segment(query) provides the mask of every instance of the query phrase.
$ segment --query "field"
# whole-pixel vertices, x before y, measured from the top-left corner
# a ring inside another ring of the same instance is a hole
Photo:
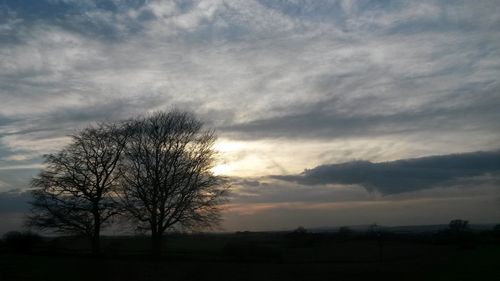
[[[240,234],[170,235],[165,240],[162,259],[152,260],[148,254],[149,240],[145,237],[105,237],[103,243],[103,254],[99,257],[92,257],[87,251],[88,246],[85,240],[75,237],[46,238],[34,247],[13,249],[4,243],[0,249],[0,280],[134,280],[383,280],[500,280],[500,241],[491,235],[476,235],[460,241],[433,235],[418,236],[410,235],[385,235],[381,236],[361,235],[352,235],[345,237],[329,234],[305,234],[297,235],[281,233],[238,233]]]

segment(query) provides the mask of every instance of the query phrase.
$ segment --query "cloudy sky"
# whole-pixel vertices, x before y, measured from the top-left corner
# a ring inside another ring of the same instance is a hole
[[[210,126],[217,128],[221,158],[214,172],[229,176],[234,180],[233,191],[225,213],[224,230],[290,229],[300,225],[310,227],[369,224],[403,225],[446,223],[455,218],[469,219],[473,223],[500,223],[500,1],[393,1],[233,0],[229,1],[65,0],[0,0],[0,231],[17,227],[29,197],[23,191],[42,166],[42,154],[59,150],[68,140],[67,135],[93,122],[119,120],[154,111],[176,108],[194,111]]]

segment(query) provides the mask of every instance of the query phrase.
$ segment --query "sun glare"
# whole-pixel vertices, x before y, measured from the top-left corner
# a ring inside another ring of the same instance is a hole
[[[231,141],[223,139],[223,140],[218,141],[214,146],[215,150],[221,153],[228,152],[236,151],[241,149],[244,146],[242,142],[239,142]]]
[[[235,142],[222,139],[217,142],[214,146],[214,148],[219,154],[219,164],[215,165],[211,170],[215,175],[229,175],[234,169],[234,163],[226,163],[231,158],[231,154],[237,152],[243,148],[243,144],[239,142]]]
[[[223,164],[219,164],[221,165],[217,165],[210,170],[216,175],[224,175],[228,174],[232,170],[230,166],[231,165]]]

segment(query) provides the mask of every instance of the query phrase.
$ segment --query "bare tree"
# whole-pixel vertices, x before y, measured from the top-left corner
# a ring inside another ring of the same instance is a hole
[[[109,224],[113,216],[117,214],[117,201],[112,198],[120,176],[118,166],[120,158],[125,146],[127,137],[126,133],[116,125],[101,125],[85,128],[72,137],[72,142],[57,153],[45,155],[45,167],[37,177],[32,180],[32,185],[35,189],[32,192],[33,197],[31,213],[28,218],[28,225],[41,229],[51,229],[56,232],[83,235],[91,239],[92,246],[92,252],[98,255],[100,248],[100,235],[101,229]]]
[[[144,118],[140,118],[130,122],[129,127],[130,137],[125,150],[122,165],[123,172],[121,197],[130,219],[134,222],[138,230],[149,231],[151,235],[152,255],[157,256],[161,255],[162,239],[163,235],[167,230],[177,228],[184,228],[188,229],[213,226],[219,222],[219,207],[223,200],[227,187],[223,182],[223,178],[214,175],[211,171],[215,161],[213,145],[216,139],[215,133],[211,130],[203,130],[203,123],[190,113],[177,111],[167,112],[159,112]]]

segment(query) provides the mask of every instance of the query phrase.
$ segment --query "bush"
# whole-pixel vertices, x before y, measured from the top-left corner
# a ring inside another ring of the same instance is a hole
[[[339,228],[338,235],[342,237],[346,237],[344,238],[351,236],[353,232],[350,228],[346,226],[343,226]]]
[[[3,236],[4,243],[7,250],[17,252],[31,252],[36,245],[40,243],[42,239],[40,235],[29,231],[24,232],[14,231],[10,231]]]
[[[450,220],[449,226],[448,228],[450,232],[456,234],[460,234],[465,232],[469,230],[469,222],[466,220],[456,219],[451,221]]]

